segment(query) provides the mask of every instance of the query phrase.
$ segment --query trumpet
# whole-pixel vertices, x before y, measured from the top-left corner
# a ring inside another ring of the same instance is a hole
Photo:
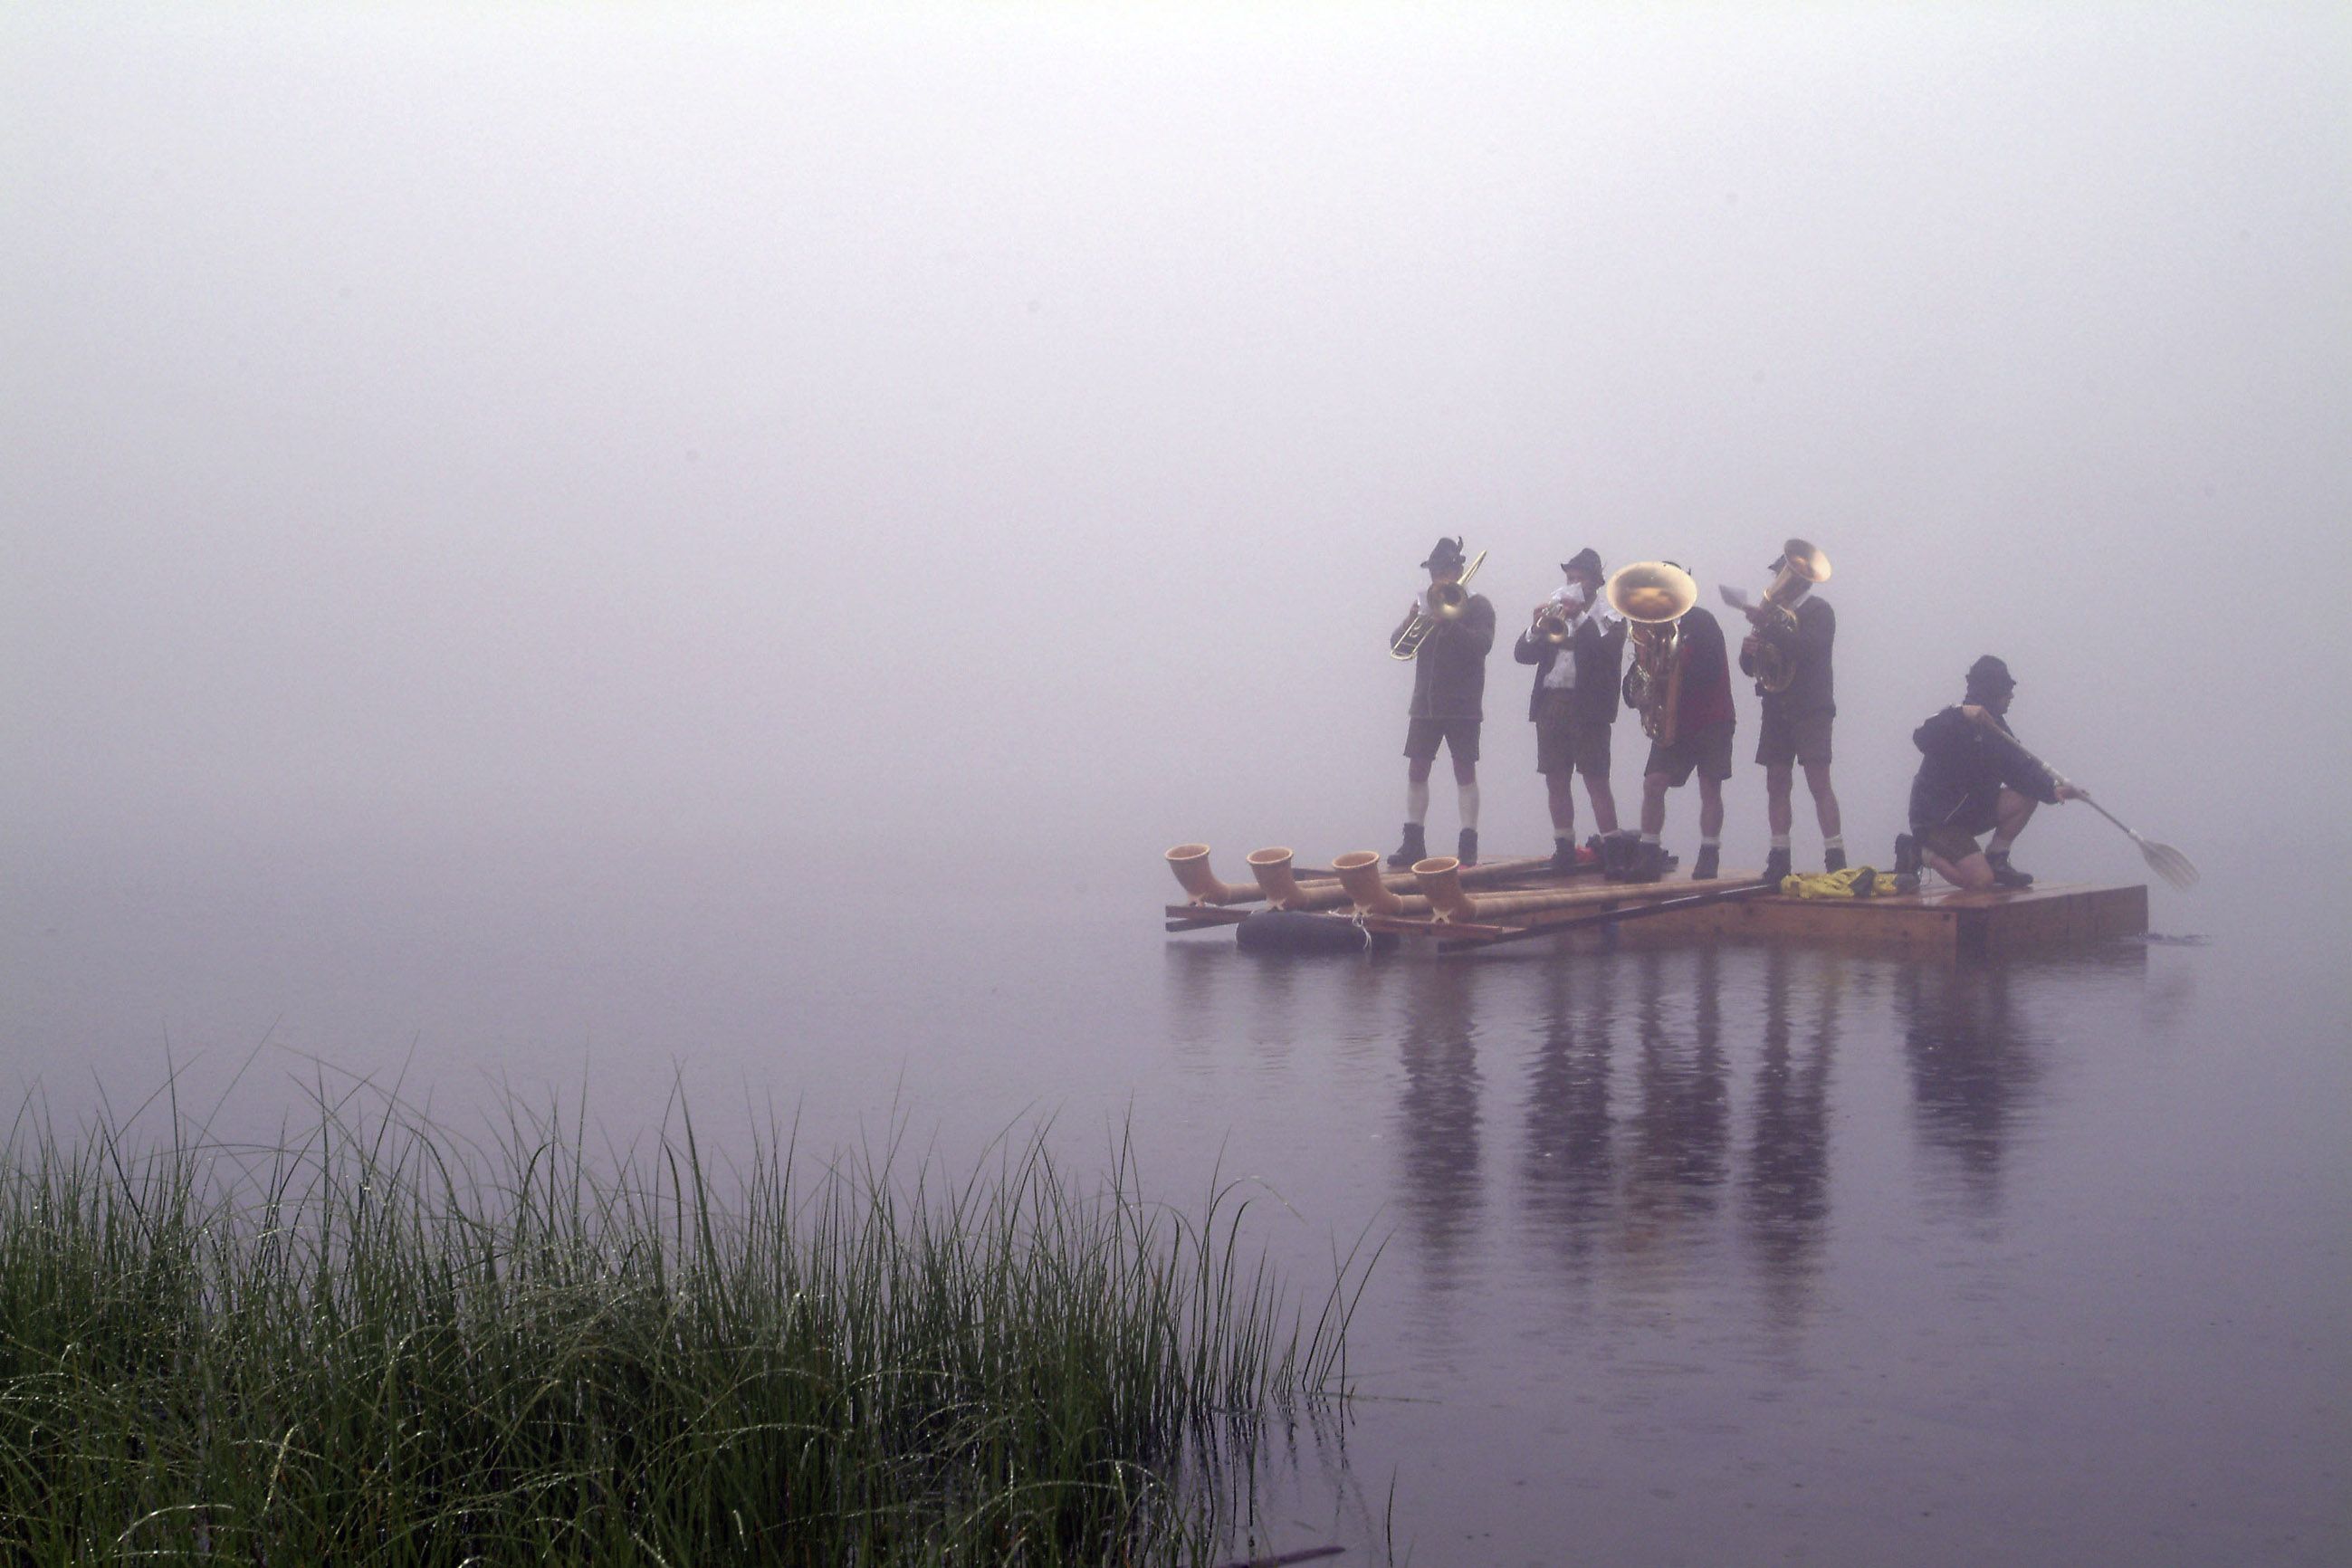
[[[1389,649],[1392,659],[1408,660],[1416,658],[1421,647],[1440,621],[1456,619],[1465,612],[1470,595],[1465,585],[1485,560],[1487,552],[1482,549],[1453,583],[1431,584],[1423,599],[1427,608],[1412,616],[1392,639]]]
[[[1622,681],[1623,700],[1640,714],[1645,734],[1661,744],[1672,745],[1675,738],[1681,673],[1679,621],[1697,601],[1696,584],[1686,572],[1668,563],[1648,562],[1626,565],[1611,577],[1604,591],[1610,605],[1626,619],[1634,658]]]
[[[1530,635],[1537,640],[1557,647],[1566,646],[1571,639],[1576,620],[1588,605],[1583,599],[1564,597],[1571,591],[1581,595],[1582,589],[1562,589],[1536,607],[1532,619]]]
[[[1795,658],[1789,646],[1797,630],[1796,616],[1788,604],[1806,588],[1829,579],[1832,572],[1827,554],[1801,538],[1787,539],[1773,577],[1759,602],[1751,605],[1727,588],[1726,598],[1744,612],[1754,625],[1758,639],[1752,661],[1759,689],[1771,692],[1784,691],[1792,682],[1796,673]]]

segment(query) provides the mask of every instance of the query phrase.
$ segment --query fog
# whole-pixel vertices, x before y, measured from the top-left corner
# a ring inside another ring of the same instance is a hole
[[[2018,731],[2134,822],[2196,849],[2282,837],[2338,844],[2352,655],[2331,591],[2348,576],[2352,31],[2337,7],[1356,7],[1019,6],[825,15],[793,7],[164,9],[13,6],[0,23],[4,184],[0,831],[16,852],[310,854],[494,870],[634,858],[719,878],[994,863],[1019,882],[1159,876],[1169,842],[1293,843],[1310,857],[1394,840],[1407,672],[1381,646],[1434,536],[1465,535],[1507,631],[1588,543],[1611,563],[1662,555],[1754,592],[1785,534],[1811,537],[1834,559],[1846,835],[1866,857],[1898,828],[1913,725],[1989,650],[2019,671]],[[1489,670],[1485,828],[1490,852],[1540,849],[1547,833],[1520,671],[1499,646]],[[2128,844],[2077,812],[2038,858],[2082,876],[2134,871]],[[1727,855],[1753,864],[1765,837],[1746,689]],[[1634,789],[1639,737],[1618,731],[1620,797]],[[1668,833],[1687,854],[1695,800],[1681,795]]]

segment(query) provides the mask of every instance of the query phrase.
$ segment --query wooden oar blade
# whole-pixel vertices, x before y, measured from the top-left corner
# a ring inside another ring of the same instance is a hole
[[[2176,889],[2186,891],[2195,888],[2201,878],[2197,868],[2182,852],[2168,845],[2142,839],[2140,845],[2146,863]]]

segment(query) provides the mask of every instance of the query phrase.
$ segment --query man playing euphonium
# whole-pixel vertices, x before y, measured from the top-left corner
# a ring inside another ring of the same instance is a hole
[[[1485,663],[1495,637],[1496,621],[1492,604],[1483,595],[1469,593],[1453,614],[1443,614],[1433,591],[1460,583],[1465,562],[1460,538],[1441,539],[1423,565],[1429,573],[1432,589],[1416,597],[1390,639],[1393,650],[1417,617],[1427,616],[1432,622],[1414,656],[1415,674],[1404,752],[1409,761],[1406,813],[1402,846],[1388,858],[1392,866],[1408,867],[1427,856],[1424,827],[1430,799],[1429,777],[1441,741],[1450,752],[1460,801],[1459,859],[1465,866],[1476,863],[1479,796],[1475,770],[1482,718]]]
[[[1555,841],[1552,868],[1565,872],[1575,868],[1574,778],[1583,777],[1597,832],[1605,838],[1615,836],[1618,823],[1610,777],[1612,729],[1619,709],[1625,625],[1600,596],[1603,577],[1600,554],[1588,546],[1561,565],[1567,583],[1537,607],[1529,628],[1519,636],[1513,650],[1517,662],[1536,666],[1528,712],[1537,732],[1537,769],[1545,780]]]
[[[1898,873],[1916,871],[1920,860],[1964,889],[2022,889],[2034,879],[2011,864],[2011,847],[2031,820],[2037,803],[2055,804],[2084,797],[2084,793],[2057,776],[2023,750],[2004,720],[2017,684],[2002,659],[1988,655],[1974,661],[1967,674],[1963,702],[1939,711],[1915,729],[1914,741],[1924,756],[1909,795],[1910,833],[1898,837],[1895,854]],[[1980,851],[1976,835],[1990,831],[1990,847]]]
[[[1763,877],[1776,882],[1791,871],[1793,763],[1802,765],[1824,843],[1824,868],[1832,872],[1846,868],[1840,808],[1831,778],[1832,736],[1835,710],[1832,662],[1835,618],[1832,606],[1814,593],[1808,578],[1791,572],[1784,586],[1779,575],[1792,563],[1787,552],[1769,567],[1776,574],[1776,589],[1770,595],[1786,616],[1768,605],[1740,605],[1757,627],[1743,641],[1739,665],[1744,673],[1756,676],[1762,712],[1757,763],[1765,768],[1770,842]],[[1827,575],[1827,559],[1807,547],[1821,576]],[[1777,673],[1764,668],[1768,658],[1780,664]],[[1767,673],[1780,678],[1768,684]]]

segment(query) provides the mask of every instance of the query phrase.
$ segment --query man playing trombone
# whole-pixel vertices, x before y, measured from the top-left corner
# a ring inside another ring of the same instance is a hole
[[[1561,565],[1567,583],[1536,609],[1531,625],[1515,644],[1515,660],[1536,667],[1528,714],[1537,730],[1537,769],[1545,780],[1555,841],[1553,869],[1568,872],[1575,867],[1574,778],[1582,775],[1592,809],[1595,830],[1606,839],[1617,834],[1618,823],[1610,778],[1612,729],[1617,714],[1626,624],[1600,597],[1603,576],[1600,555],[1588,546]]]
[[[1967,673],[1964,700],[1930,717],[1915,731],[1914,740],[1924,757],[1912,786],[1909,811],[1911,831],[1896,841],[1897,870],[1916,872],[1919,858],[1948,879],[1969,890],[2024,889],[2034,879],[2011,866],[2010,847],[2030,821],[2038,803],[2053,805],[2086,796],[2022,749],[2004,721],[2017,684],[2002,659],[1988,654],[1975,661]],[[1990,847],[1980,850],[1975,835],[1990,831]]]
[[[1450,752],[1460,803],[1459,859],[1465,866],[1476,863],[1479,795],[1475,772],[1482,719],[1485,664],[1496,634],[1493,605],[1485,596],[1467,592],[1463,584],[1477,563],[1465,563],[1460,538],[1441,538],[1423,565],[1430,574],[1430,587],[1415,598],[1390,640],[1391,656],[1414,659],[1415,674],[1404,752],[1408,760],[1408,787],[1402,843],[1388,860],[1403,868],[1427,857],[1424,825],[1430,800],[1429,778],[1441,742]]]

